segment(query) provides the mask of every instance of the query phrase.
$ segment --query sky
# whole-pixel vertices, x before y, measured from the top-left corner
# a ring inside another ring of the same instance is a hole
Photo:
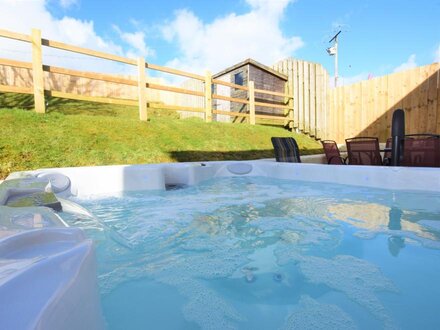
[[[133,58],[141,56],[149,62],[202,74],[206,70],[216,73],[247,58],[252,58],[269,66],[282,59],[290,57],[321,63],[333,75],[333,59],[325,52],[331,38],[338,30],[342,31],[339,37],[339,74],[344,85],[361,80],[440,61],[440,0],[367,0],[363,1],[345,0],[169,0],[156,1],[117,0],[0,0],[0,29],[4,29],[29,34],[32,28],[40,28],[44,38],[51,39]],[[43,54],[45,64],[102,72],[131,73],[126,66],[75,54],[45,48]],[[0,57],[30,61],[29,45],[0,38]]]

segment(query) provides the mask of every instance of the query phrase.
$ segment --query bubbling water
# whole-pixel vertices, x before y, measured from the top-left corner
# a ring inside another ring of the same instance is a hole
[[[440,270],[440,263],[426,261],[432,259],[440,261],[440,194],[403,192],[316,183],[298,182],[255,177],[241,177],[210,180],[199,185],[164,191],[127,193],[123,198],[84,199],[76,201],[92,213],[93,217],[62,215],[71,225],[83,228],[96,242],[102,299],[109,328],[118,328],[114,322],[124,313],[133,320],[148,315],[134,324],[152,328],[163,328],[165,324],[148,311],[159,308],[180,322],[180,327],[199,327],[205,329],[264,328],[332,328],[343,329],[381,327],[387,328],[438,325],[440,316],[428,308],[411,309],[418,303],[428,307],[426,299],[440,297],[440,288],[433,278]],[[161,299],[151,298],[141,306],[135,305],[136,293],[128,289],[135,281],[145,281],[164,295]],[[429,293],[418,290],[418,281],[428,280],[432,281]],[[165,288],[171,288],[175,295],[167,297]]]

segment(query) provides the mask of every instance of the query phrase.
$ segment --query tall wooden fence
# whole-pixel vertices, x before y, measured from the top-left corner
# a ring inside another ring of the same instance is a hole
[[[49,96],[63,98],[105,103],[138,106],[140,120],[148,120],[148,108],[154,108],[203,113],[206,122],[211,122],[213,115],[221,115],[245,118],[251,124],[255,126],[257,119],[268,117],[254,113],[256,105],[270,108],[277,107],[288,110],[287,116],[271,116],[272,120],[287,121],[292,120],[293,109],[289,102],[284,105],[276,105],[264,102],[255,102],[255,91],[271,95],[275,92],[264,90],[255,90],[252,83],[247,86],[242,86],[212,78],[211,72],[207,72],[203,75],[196,74],[145,62],[144,58],[133,59],[66,44],[60,42],[42,38],[40,30],[33,29],[31,35],[27,35],[4,30],[0,30],[0,37],[7,38],[31,44],[32,62],[25,62],[8,59],[0,59],[0,65],[20,70],[25,75],[23,69],[31,72],[32,84],[19,84],[15,78],[12,84],[8,81],[0,83],[0,92],[9,92],[33,94],[36,112],[45,113],[45,97]],[[117,62],[136,67],[138,73],[135,80],[131,77],[125,77],[85,71],[81,71],[47,65],[43,65],[43,55],[44,47],[48,47]],[[126,95],[94,95],[90,90],[66,89],[52,82],[67,79],[72,82],[72,76],[73,80],[84,79],[90,84],[96,81],[119,85],[128,86],[136,90],[135,98],[132,90]],[[198,88],[192,89],[167,85],[160,81],[156,82],[148,79],[147,73],[152,70],[198,81],[198,86],[203,85],[203,89]],[[187,95],[203,99],[203,106],[199,102],[195,107],[193,103],[188,106],[172,104],[157,103],[151,95],[152,90],[157,91]],[[213,93],[212,88],[216,84],[236,88],[245,89],[250,93],[247,99],[233,98]],[[248,105],[248,111],[243,113],[213,109],[212,102],[217,99],[230,101]],[[293,95],[282,94],[286,99],[291,100]],[[53,78],[59,75],[66,77]]]
[[[400,108],[405,110],[406,134],[421,133],[433,133],[440,134],[440,62],[429,65],[420,67],[364,81],[350,85],[328,89],[327,106],[327,124],[325,138],[343,142],[345,138],[360,136],[378,136],[383,143],[390,135],[392,114],[394,110]]]
[[[287,92],[293,95],[293,111],[294,115],[293,126],[297,129],[316,138],[322,138],[326,136],[327,132],[327,113],[326,102],[329,77],[328,73],[321,64],[320,64],[290,58],[278,62],[271,67],[276,70],[284,74],[288,77]]]

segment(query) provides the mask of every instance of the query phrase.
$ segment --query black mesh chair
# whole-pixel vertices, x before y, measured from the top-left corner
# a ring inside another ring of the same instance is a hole
[[[374,137],[355,137],[357,138],[346,139],[347,150],[348,156],[348,161],[350,165],[382,165],[382,160],[380,152],[379,143],[378,138]]]
[[[290,137],[272,137],[271,140],[274,148],[275,156],[277,162],[286,162],[301,163],[299,149],[297,144],[294,138]]]
[[[341,155],[338,147],[336,142],[332,140],[325,140],[321,141],[326,157],[327,161],[328,164],[335,165],[345,165],[346,163],[346,158],[341,157]]]

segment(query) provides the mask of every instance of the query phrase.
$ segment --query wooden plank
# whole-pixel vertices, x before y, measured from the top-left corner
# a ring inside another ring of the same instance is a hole
[[[303,90],[304,106],[303,129],[304,133],[309,133],[310,131],[310,84],[309,67],[309,63],[307,62],[303,62],[304,71],[303,72],[304,82],[303,86],[304,86]]]
[[[432,68],[428,79],[427,112],[427,125],[426,130],[427,132],[436,133],[437,128],[436,123],[440,115],[437,111],[438,107],[438,89],[440,88],[438,79],[439,77],[440,70],[437,69],[437,63],[432,70]]]
[[[258,106],[274,108],[285,109],[289,109],[289,105],[282,105],[269,103],[263,102],[255,102],[255,105]]]
[[[173,74],[190,78],[198,80],[205,81],[205,76],[200,75],[187,72],[184,71],[171,68],[150,63],[147,63],[147,68],[167,73]]]
[[[105,97],[101,97],[89,96],[63,92],[46,90],[45,93],[46,96],[56,97],[63,98],[78,100],[85,101],[101,103],[114,104],[124,105],[137,106],[139,101],[135,100],[119,99]]]
[[[260,114],[256,114],[256,118],[259,119],[270,119],[283,121],[287,118],[286,117],[282,116],[264,115]]]
[[[2,37],[17,40],[27,42],[32,42],[32,40],[31,36],[24,34],[8,31],[9,30],[0,29],[0,37]]]
[[[255,94],[254,81],[250,81],[248,82],[249,92],[249,105],[250,123],[251,125],[255,125],[256,124],[255,109]]]
[[[343,97],[344,111],[345,109],[343,124],[344,122],[344,139],[348,137],[352,137],[356,136],[353,125],[354,121],[353,106],[352,97],[353,99],[353,86],[351,85],[347,85],[349,86],[344,86],[344,93]]]
[[[428,132],[428,102],[429,80],[429,65],[420,68],[419,90],[417,110],[417,116],[418,120],[417,131],[419,133],[424,133]]]
[[[317,63],[316,67],[315,86],[315,93],[316,107],[315,116],[316,126],[315,131],[317,140],[322,138],[322,132],[323,120],[324,114],[322,101],[323,81],[323,69],[321,65]]]
[[[8,59],[0,58],[0,65],[15,67],[21,68],[32,69],[32,63],[28,62],[19,61],[13,60]]]
[[[365,80],[360,83],[360,94],[361,92],[360,101],[360,127],[359,127],[357,135],[360,136],[365,136],[369,135],[365,131],[369,124],[368,119],[368,81]]]
[[[286,59],[280,63],[280,72],[286,75],[287,75],[288,71],[288,60]],[[289,87],[288,85],[288,81],[284,83],[284,94],[287,94],[288,94]],[[284,104],[288,104],[289,100],[285,95],[283,96],[283,100]],[[285,127],[289,125],[289,122],[287,117],[285,117],[284,125]],[[288,115],[289,109],[284,109],[283,115],[285,116]]]
[[[104,74],[93,72],[85,71],[81,71],[52,66],[44,65],[43,70],[50,73],[67,75],[103,81],[132,86],[138,86],[137,81],[130,79],[123,78],[113,75]]]
[[[287,71],[286,73],[288,77],[288,80],[286,84],[287,89],[286,93],[287,95],[288,107],[289,105],[288,112],[288,116],[289,120],[288,122],[288,126],[290,130],[293,130],[294,126],[294,119],[293,98],[293,64],[291,58],[285,61],[287,61]]]
[[[298,128],[302,131],[304,131],[304,62],[302,61],[298,61]]]
[[[33,94],[33,88],[28,87],[12,86],[8,85],[4,85],[0,84],[0,92],[14,93],[29,94]]]
[[[206,70],[205,77],[205,82],[204,86],[205,90],[205,122],[212,122],[212,76],[210,72]]]
[[[250,117],[250,115],[246,113],[234,112],[225,111],[219,110],[213,110],[214,115],[215,114],[219,114],[226,115],[234,117],[242,117],[246,118]],[[257,117],[259,116],[257,115],[256,115]]]
[[[259,93],[271,95],[284,97],[287,98],[291,98],[291,95],[287,94],[289,93],[284,93],[274,92],[266,90],[258,89],[254,89],[255,93]]]
[[[293,65],[292,71],[293,77],[293,97],[294,127],[296,130],[299,126],[299,105],[298,101],[299,95],[298,72],[298,62],[297,60],[293,60],[292,66]]]
[[[351,97],[353,116],[354,121],[353,122],[353,136],[359,136],[362,129],[361,121],[362,119],[362,93],[361,84],[360,82],[353,85],[352,84],[352,89],[353,93]]]
[[[345,128],[345,106],[344,99],[345,91],[345,87],[337,87],[337,96],[338,108],[337,125],[338,141],[344,141],[345,139],[351,137],[346,135]]]
[[[420,68],[414,68],[409,71],[411,81],[410,82],[410,89],[406,91],[409,99],[409,107],[408,116],[406,116],[405,121],[407,132],[407,134],[414,134],[418,133],[418,105],[419,101],[420,85],[419,86],[421,76],[420,72]]]
[[[436,133],[439,134],[440,134],[440,63],[437,63],[438,68],[437,71],[437,107],[436,111],[437,115],[436,126]]]
[[[213,94],[212,97],[212,99],[216,99],[223,100],[240,103],[245,104],[249,104],[249,101],[244,99],[228,97],[226,96],[215,94]]]
[[[224,81],[218,79],[214,79],[211,81],[215,84],[221,85],[229,87],[236,88],[242,90],[248,91],[248,87],[246,86],[239,85],[232,83]]]
[[[35,111],[38,113],[45,113],[44,83],[43,69],[42,56],[41,31],[37,29],[32,29],[32,33],[31,37],[32,43],[32,69],[33,83],[34,99]]]
[[[143,57],[139,57],[138,60],[138,100],[139,113],[139,117],[141,121],[147,121],[148,119],[147,108],[147,100],[146,83],[145,60]]]
[[[172,86],[167,86],[158,84],[148,83],[147,84],[147,88],[151,88],[152,89],[166,91],[178,93],[203,97],[206,95],[204,94],[206,93],[197,91],[180,88]]]
[[[114,61],[127,64],[133,65],[137,65],[137,60],[127,58],[120,56],[107,53],[93,50],[86,48],[70,45],[60,42],[46,39],[42,39],[42,44],[49,47],[68,51],[81,54]]]
[[[310,108],[310,119],[309,117],[310,130],[309,134],[313,137],[316,137],[316,64],[312,63],[310,63],[309,70],[310,68],[309,78],[310,76],[309,82],[310,94],[309,92],[310,98],[309,104]]]
[[[162,109],[180,111],[205,113],[205,109],[203,108],[189,107],[185,106],[169,105],[161,103],[150,103],[149,101],[148,106],[149,108],[156,109]]]

